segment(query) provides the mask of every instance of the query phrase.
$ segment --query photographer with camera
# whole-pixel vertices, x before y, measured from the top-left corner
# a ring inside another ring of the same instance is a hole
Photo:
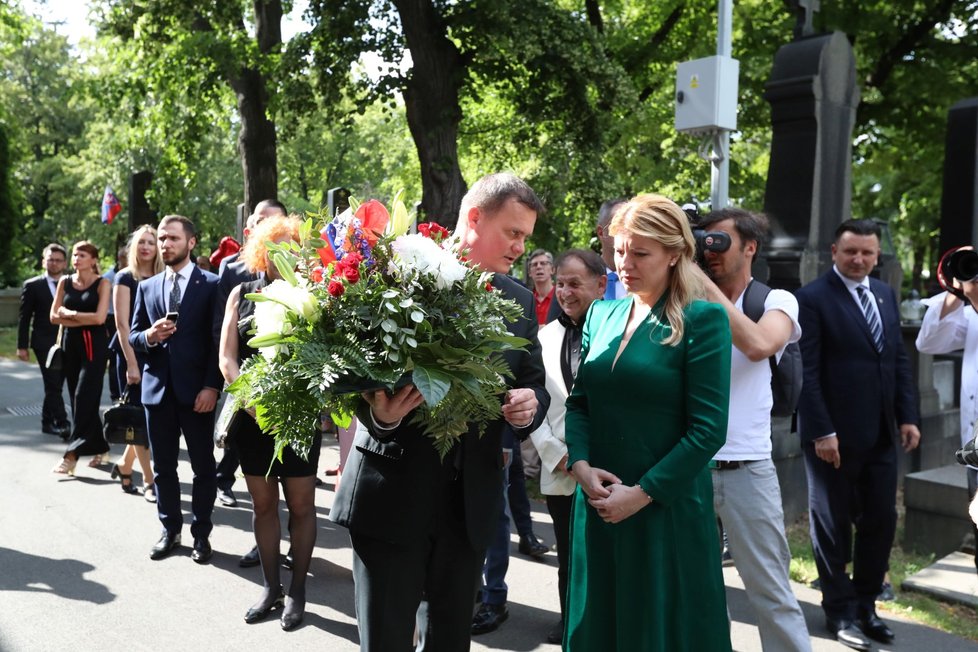
[[[799,341],[798,303],[788,291],[768,289],[752,279],[751,266],[768,231],[767,217],[737,208],[723,208],[693,222],[697,246],[697,262],[707,271],[702,277],[708,300],[724,307],[730,323],[732,342],[729,412],[726,442],[711,462],[715,510],[729,539],[735,565],[745,584],[748,599],[756,614],[763,650],[811,650],[805,618],[789,584],[790,553],[786,539],[780,487],[772,457],[771,414],[773,404],[771,355],[780,358],[788,344]],[[759,319],[748,317],[748,296],[757,293],[764,310]]]
[[[970,245],[952,250],[942,258],[938,271],[938,279],[945,291],[924,301],[928,307],[916,341],[918,352],[930,354],[943,354],[963,349],[963,358],[960,397],[960,421],[962,446],[966,447],[972,441],[974,426],[978,417],[978,321],[978,276],[978,254]],[[968,465],[967,472],[969,500],[973,500],[978,492],[978,457],[972,449],[959,451],[958,461]],[[974,561],[978,571],[978,551]],[[971,526],[978,538],[978,528]]]

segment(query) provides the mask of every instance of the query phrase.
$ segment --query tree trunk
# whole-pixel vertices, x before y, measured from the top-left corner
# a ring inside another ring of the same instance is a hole
[[[414,64],[403,90],[408,124],[417,149],[420,163],[423,194],[419,219],[432,220],[450,228],[455,225],[466,186],[459,167],[457,144],[458,128],[462,115],[459,100],[459,92],[465,72],[465,60],[447,36],[446,26],[430,0],[394,0]]]
[[[242,162],[244,182],[244,204],[249,215],[257,203],[266,199],[277,199],[277,141],[274,123],[267,116],[268,98],[266,80],[258,68],[243,66],[237,75],[231,76],[229,82],[236,96],[237,106],[241,123],[238,141],[238,147]],[[281,47],[281,29],[282,7],[281,0],[255,0],[254,4],[257,40],[262,54],[267,54]]]

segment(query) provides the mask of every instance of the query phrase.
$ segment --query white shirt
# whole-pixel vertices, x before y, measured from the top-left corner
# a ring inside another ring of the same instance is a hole
[[[929,354],[942,354],[963,349],[960,398],[960,433],[962,445],[971,440],[975,422],[978,417],[978,358],[978,312],[967,306],[959,307],[941,319],[940,315],[947,292],[943,292],[922,302],[928,307],[915,343],[919,352]]]
[[[56,295],[57,285],[61,277],[60,276],[58,280],[46,273],[45,272],[43,275],[47,282],[48,287],[51,292],[52,298]]]
[[[883,323],[882,317],[879,312],[878,299],[871,291],[868,276],[863,278],[861,282],[854,281],[840,273],[837,267],[833,264],[833,270],[843,282],[862,314],[862,304],[856,286],[862,286],[870,298],[870,304],[880,322],[881,327]]]
[[[770,413],[773,405],[770,364],[767,357],[754,363],[734,345],[731,357],[731,376],[728,424],[726,442],[713,459],[728,461],[753,461],[771,458],[772,449]],[[784,290],[772,289],[764,301],[764,313],[778,309],[791,319],[792,331],[785,345],[798,341],[802,335],[798,319],[799,307],[794,295]],[[743,311],[743,292],[734,304],[738,310]],[[776,359],[780,360],[784,346],[776,354]]]

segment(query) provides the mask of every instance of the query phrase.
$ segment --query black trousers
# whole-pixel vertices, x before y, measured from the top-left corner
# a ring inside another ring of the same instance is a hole
[[[838,470],[815,455],[814,444],[802,445],[809,487],[810,525],[814,555],[821,585],[823,610],[828,618],[852,620],[873,610],[888,566],[888,560],[895,534],[897,517],[896,513],[897,461],[895,444],[890,437],[881,435],[877,445],[862,452],[840,446],[841,464]],[[850,559],[853,563],[851,580],[846,571],[846,564]]]
[[[42,426],[68,426],[68,418],[63,396],[63,389],[65,381],[63,370],[50,370],[44,367],[49,348],[34,348],[33,350],[41,371],[44,391],[44,396],[42,408]]]
[[[464,514],[447,506],[432,521],[429,531],[403,546],[351,533],[356,611],[362,652],[408,652],[414,650],[413,637],[419,603],[423,596],[427,603],[427,630],[418,649],[427,652],[463,652],[469,650],[475,593],[485,553],[472,547],[467,538]],[[456,492],[442,491],[442,496],[460,495],[461,487]]]
[[[566,496],[560,495],[546,495],[546,501],[547,507],[552,519],[556,542],[558,559],[558,587],[561,615],[561,619],[565,620],[565,603],[567,591],[567,578],[569,558],[569,542],[570,524],[574,494]]]

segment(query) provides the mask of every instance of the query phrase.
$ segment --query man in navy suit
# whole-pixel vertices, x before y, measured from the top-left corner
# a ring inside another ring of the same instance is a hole
[[[24,283],[20,299],[17,344],[17,357],[24,362],[29,361],[28,344],[34,352],[41,371],[44,388],[44,399],[42,407],[42,432],[67,438],[70,432],[63,396],[64,375],[61,369],[47,369],[45,365],[48,351],[56,342],[58,330],[50,321],[50,310],[58,282],[65,270],[67,257],[65,247],[53,242],[45,247],[42,254],[42,265],[45,271],[42,275],[31,278]]]
[[[196,244],[196,228],[190,220],[182,216],[170,215],[163,218],[158,229],[158,242],[166,268],[164,272],[142,282],[137,290],[130,341],[135,351],[144,356],[142,394],[156,479],[158,513],[164,529],[161,537],[151,551],[151,559],[163,559],[180,545],[183,521],[177,465],[180,433],[184,435],[193,471],[192,508],[193,562],[206,563],[213,553],[208,539],[212,528],[211,515],[216,494],[215,461],[213,451],[214,408],[222,385],[222,378],[217,361],[217,345],[212,328],[218,281],[217,275],[198,269],[190,255]]]
[[[476,584],[488,544],[496,531],[503,500],[503,457],[500,437],[507,424],[522,439],[542,423],[549,404],[531,292],[506,275],[517,258],[524,253],[525,238],[531,235],[542,204],[527,183],[510,174],[493,174],[478,180],[464,197],[456,230],[473,263],[486,272],[494,272],[492,286],[521,305],[524,315],[508,327],[511,334],[531,340],[526,351],[507,351],[502,355],[512,373],[501,418],[488,422],[481,437],[475,422],[442,460],[424,431],[409,415],[424,399],[412,384],[390,396],[384,391],[366,393],[357,414],[360,424],[329,519],[349,529],[354,553],[353,566],[360,645],[363,652],[402,652],[412,648],[416,612],[423,597],[427,600],[427,624],[420,649],[456,652],[468,651]]]
[[[838,227],[832,248],[833,268],[797,292],[804,373],[803,390],[798,409],[798,422],[809,485],[811,536],[823,597],[822,604],[829,630],[842,643],[855,649],[869,649],[867,637],[889,643],[894,634],[875,612],[875,597],[880,591],[896,529],[897,439],[907,452],[917,447],[920,438],[917,396],[901,333],[897,301],[893,288],[868,276],[876,265],[880,250],[880,228],[871,220],[847,220]],[[852,577],[846,573],[846,563],[852,560]],[[851,535],[855,524],[854,546]]]

